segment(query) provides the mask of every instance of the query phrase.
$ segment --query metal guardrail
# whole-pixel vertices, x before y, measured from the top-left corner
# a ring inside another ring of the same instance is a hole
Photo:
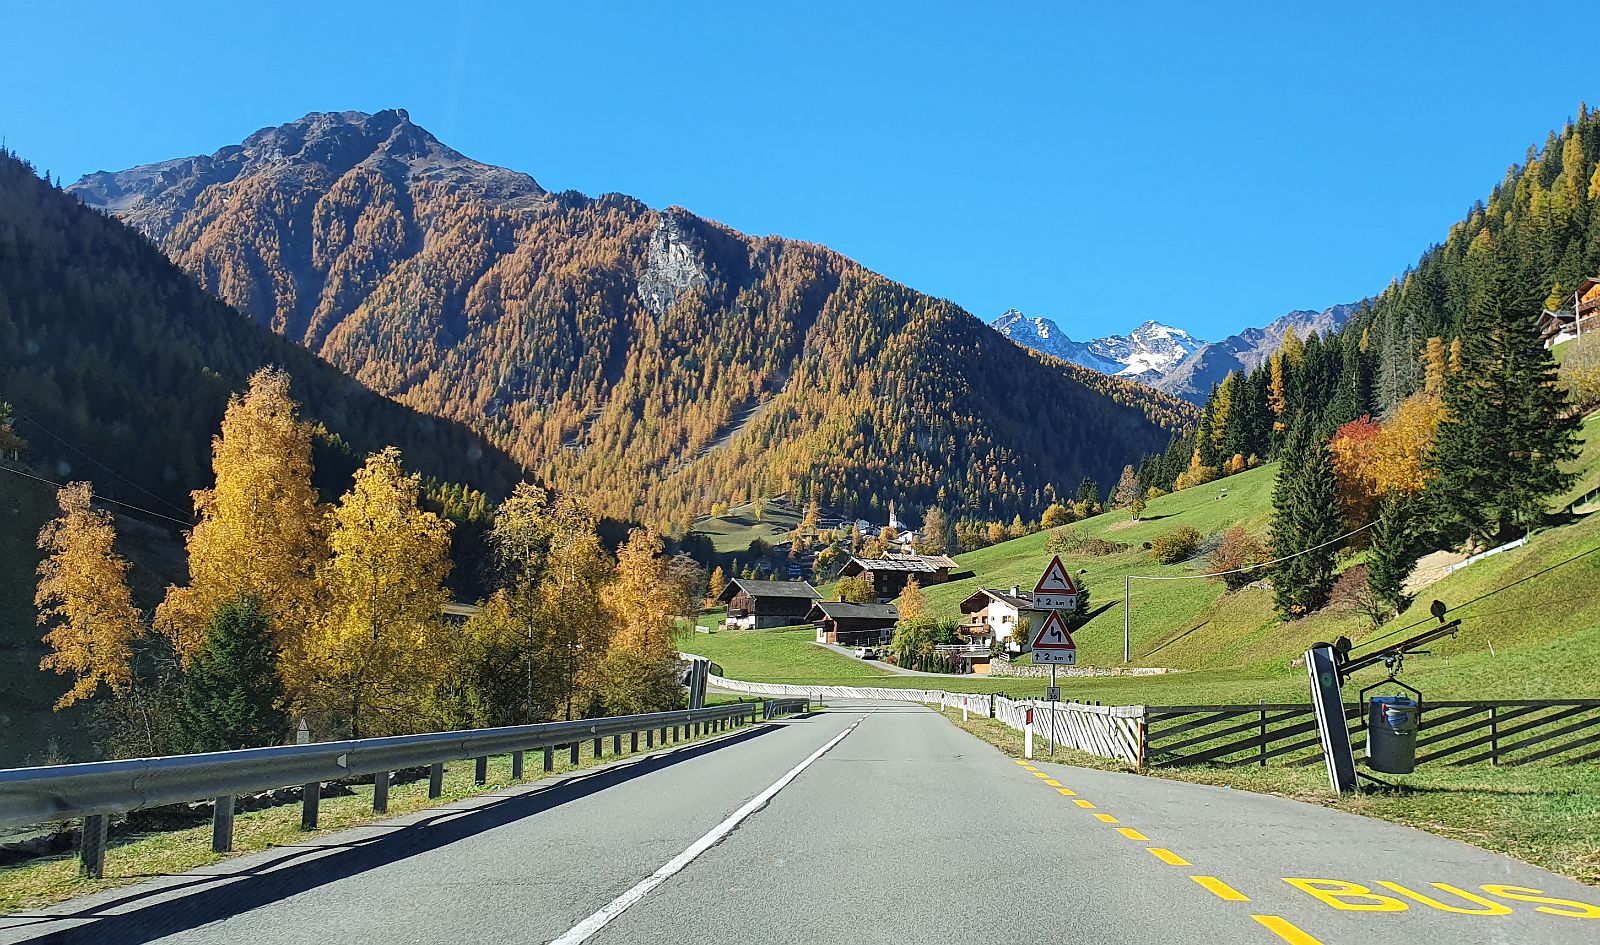
[[[788,698],[786,699],[770,699],[763,702],[763,718],[769,720],[780,715],[795,713],[809,712],[810,704],[809,698]]]
[[[302,785],[302,828],[315,828],[321,782],[374,774],[373,810],[386,812],[390,773],[407,768],[430,767],[429,798],[442,796],[443,763],[474,758],[476,783],[486,782],[488,756],[511,754],[513,779],[522,777],[524,751],[544,749],[544,770],[552,770],[554,749],[567,746],[572,764],[577,762],[582,741],[592,740],[594,757],[602,757],[604,738],[613,739],[613,754],[622,753],[622,736],[630,736],[630,751],[638,751],[641,733],[648,748],[694,736],[773,717],[775,704],[787,711],[804,699],[743,703],[638,715],[554,722],[496,728],[291,745],[208,753],[0,770],[0,827],[24,826],[83,817],[80,857],[85,871],[98,879],[102,872],[109,815],[210,799],[214,801],[213,849],[223,853],[231,849],[235,796]]]

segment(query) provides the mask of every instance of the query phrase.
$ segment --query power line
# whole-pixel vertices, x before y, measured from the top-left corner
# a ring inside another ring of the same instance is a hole
[[[173,510],[184,514],[186,510],[147,489],[103,463],[46,427],[42,423],[16,410],[13,404],[12,411],[15,416],[31,424],[56,441],[94,465],[142,493]]]
[[[165,514],[99,495],[94,496],[99,501],[112,504],[166,520],[183,526],[191,527],[195,524],[191,521],[180,520]],[[19,470],[7,465],[0,465],[0,470],[4,470],[32,480],[59,488],[66,488],[64,484]]]
[[[1314,546],[1281,557],[1228,570],[1201,574],[1156,576],[1152,575],[1125,575],[1125,579],[1132,580],[1171,581],[1202,579],[1247,572],[1271,566],[1340,542],[1375,525],[1375,520],[1344,534]]]

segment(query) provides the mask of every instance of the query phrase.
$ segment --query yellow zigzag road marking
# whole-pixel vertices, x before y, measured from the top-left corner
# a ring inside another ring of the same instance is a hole
[[[1253,919],[1273,932],[1290,945],[1323,945],[1319,941],[1280,916],[1272,915],[1252,915]]]
[[[1204,888],[1225,901],[1248,902],[1249,898],[1215,876],[1203,875],[1194,875],[1189,878]]]

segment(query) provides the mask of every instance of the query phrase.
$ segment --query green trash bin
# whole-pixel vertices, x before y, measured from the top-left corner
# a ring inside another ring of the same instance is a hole
[[[1420,713],[1420,704],[1406,695],[1372,697],[1369,704],[1366,753],[1368,766],[1376,771],[1394,774],[1412,773],[1415,767],[1416,744]]]

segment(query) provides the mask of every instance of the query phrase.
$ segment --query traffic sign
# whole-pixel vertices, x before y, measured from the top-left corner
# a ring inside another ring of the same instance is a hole
[[[1042,610],[1075,610],[1077,605],[1077,589],[1058,554],[1052,560],[1035,586],[1032,597],[1033,609]]]
[[[1035,664],[1055,664],[1076,665],[1076,647],[1060,611],[1051,611],[1034,636],[1031,646],[1033,653],[1032,659]]]
[[[1047,692],[1047,701],[1052,702],[1060,702],[1060,688],[1057,686],[1049,686]]]

